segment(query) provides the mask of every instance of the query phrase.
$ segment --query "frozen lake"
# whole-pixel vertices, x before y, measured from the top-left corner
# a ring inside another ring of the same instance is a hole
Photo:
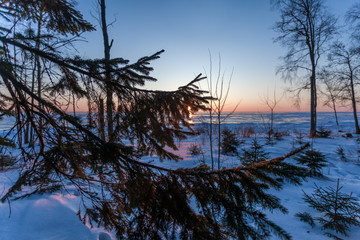
[[[274,113],[274,127],[279,129],[283,129],[303,131],[307,131],[310,127],[310,113],[304,112],[293,112],[289,113]],[[227,113],[223,113],[223,117],[226,117],[225,122],[224,120],[225,125],[235,124],[239,124],[248,126],[252,126],[256,129],[260,129],[264,127],[269,121],[269,113],[244,113],[238,112],[232,114],[227,117]],[[319,112],[317,115],[317,126],[327,128],[336,128],[336,124],[334,114],[333,112]],[[351,112],[340,112],[338,115],[339,124],[340,124],[339,128],[345,131],[350,131],[354,128],[354,124],[353,115]],[[206,113],[198,113],[193,115],[192,120],[195,125],[209,122],[209,115]],[[14,117],[4,117],[0,122],[0,130],[9,130],[13,125],[14,121]],[[80,114],[77,116],[83,116],[85,122],[85,114]]]

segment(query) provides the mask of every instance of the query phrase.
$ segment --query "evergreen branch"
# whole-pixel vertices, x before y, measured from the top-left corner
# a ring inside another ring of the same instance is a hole
[[[307,143],[301,146],[282,156],[267,160],[247,166],[241,166],[232,168],[228,168],[220,169],[212,171],[206,171],[210,168],[204,166],[188,169],[184,169],[180,168],[175,170],[161,167],[151,164],[127,158],[127,161],[137,165],[158,170],[168,172],[173,172],[176,174],[195,175],[199,174],[203,175],[212,174],[218,175],[230,173],[237,173],[240,171],[250,171],[256,169],[265,168],[269,167],[269,165],[280,162],[302,151],[310,146],[310,143]]]

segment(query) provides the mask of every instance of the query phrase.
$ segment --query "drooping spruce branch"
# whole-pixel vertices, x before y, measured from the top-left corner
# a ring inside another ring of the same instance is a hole
[[[193,111],[204,110],[209,99],[204,91],[197,89],[196,83],[203,79],[200,75],[188,84],[170,92],[145,90],[140,88],[147,81],[156,80],[149,75],[152,70],[149,64],[160,56],[162,51],[140,59],[132,64],[122,58],[86,60],[78,58],[64,58],[49,48],[40,49],[32,46],[42,38],[35,39],[18,37],[10,38],[5,34],[6,30],[0,29],[0,40],[3,44],[5,54],[1,55],[0,74],[4,87],[3,98],[21,114],[20,124],[30,123],[34,132],[36,145],[21,149],[23,156],[19,164],[22,168],[21,175],[5,195],[1,197],[2,201],[38,193],[50,192],[59,187],[74,186],[81,197],[83,205],[78,214],[85,221],[98,224],[115,231],[121,239],[225,239],[229,238],[244,239],[265,239],[273,233],[284,239],[290,239],[289,234],[268,219],[261,209],[287,211],[281,204],[279,199],[267,192],[270,187],[281,189],[283,180],[298,184],[307,176],[307,170],[284,162],[284,159],[303,149],[298,149],[282,157],[242,167],[212,171],[207,166],[189,169],[168,169],[144,162],[142,157],[154,153],[163,158],[180,159],[165,147],[176,149],[175,139],[181,139],[194,133],[188,120],[189,105]],[[107,76],[107,84],[112,86],[117,101],[116,108],[117,122],[114,127],[116,141],[108,142],[86,123],[64,111],[60,102],[53,98],[47,89],[55,91],[58,96],[65,98],[63,90],[72,93],[82,93],[88,101],[97,102],[106,88],[105,80]],[[35,67],[34,57],[49,64],[43,68],[47,73],[49,88],[45,88],[41,95],[35,93],[24,75],[18,74],[23,68],[15,63],[9,46],[13,46],[32,57],[27,60],[31,69]],[[17,0],[21,5],[16,9],[34,17],[39,4],[46,1]],[[49,0],[41,7],[49,17],[58,10],[45,7]],[[77,23],[83,19],[74,12],[78,19],[67,33],[77,32]],[[61,23],[60,18],[73,10],[69,9],[53,18]],[[16,11],[7,4],[0,6],[1,10]],[[61,3],[67,4],[67,0],[57,1]],[[105,70],[105,61],[109,68]],[[81,80],[84,75],[87,81]]]

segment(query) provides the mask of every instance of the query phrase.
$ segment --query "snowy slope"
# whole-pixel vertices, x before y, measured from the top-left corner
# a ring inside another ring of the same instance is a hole
[[[319,186],[325,187],[329,186],[336,187],[337,179],[340,179],[340,184],[344,186],[343,192],[352,194],[360,200],[360,163],[358,151],[360,147],[355,134],[353,138],[342,137],[347,132],[352,132],[353,124],[349,113],[340,113],[340,128],[335,126],[331,113],[326,113],[319,116],[319,125],[332,130],[331,138],[317,139],[313,140],[313,147],[327,156],[328,164],[323,170],[324,178],[310,178],[300,186],[285,184],[281,191],[269,190],[282,200],[282,204],[289,210],[289,214],[282,214],[278,212],[268,213],[269,218],[282,227],[293,236],[293,239],[328,239],[318,223],[313,229],[307,224],[300,221],[294,215],[299,212],[308,212],[315,217],[319,214],[302,200],[303,191],[309,194],[313,192],[315,183]],[[59,192],[51,194],[36,195],[16,201],[11,201],[10,205],[6,202],[0,204],[0,240],[6,240],[51,239],[55,240],[76,239],[115,239],[112,233],[108,233],[100,228],[93,228],[81,222],[76,214],[80,205],[80,198],[75,190],[70,187],[69,192]],[[208,138],[203,134],[185,140],[178,143],[179,149],[177,153],[183,157],[182,161],[177,162],[164,160],[160,162],[155,156],[144,158],[144,161],[170,168],[191,167],[197,166],[203,161],[210,165],[210,159]],[[279,130],[288,132],[290,136],[285,136],[283,140],[277,142],[273,145],[265,145],[264,149],[270,153],[270,157],[280,156],[299,146],[295,141],[297,136],[294,130],[307,134],[308,124],[307,114],[301,113],[277,114],[275,127]],[[259,119],[259,115],[254,114],[245,116],[239,114],[229,119],[225,126],[235,130],[240,134],[243,126],[253,126],[257,132],[249,138],[242,138],[246,142],[241,146],[246,148],[250,146],[252,140],[255,136],[263,144],[265,143],[263,132],[265,125]],[[7,171],[0,171],[0,198],[17,176],[17,169]],[[222,167],[240,166],[240,162],[236,157],[222,156]],[[198,144],[202,149],[204,153],[196,156],[191,156],[188,150],[192,144]],[[352,227],[348,237],[343,239],[360,239],[360,227]],[[347,160],[342,162],[336,152],[339,145],[344,148]],[[195,127],[204,126],[199,119],[194,119]],[[303,141],[312,141],[306,137]],[[295,162],[291,158],[289,162]],[[277,239],[275,235],[272,239]]]

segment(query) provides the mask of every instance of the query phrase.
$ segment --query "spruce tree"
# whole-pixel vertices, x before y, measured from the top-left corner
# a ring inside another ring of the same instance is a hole
[[[235,133],[228,129],[224,129],[222,132],[221,148],[221,152],[226,155],[237,155],[238,153],[237,149],[240,144],[240,142],[237,138]]]
[[[251,165],[251,164],[263,161],[269,158],[269,153],[265,152],[263,149],[263,145],[259,144],[259,143],[256,138],[254,139],[253,140],[250,149],[242,149],[243,153],[240,157],[242,164],[247,165]]]
[[[346,158],[344,148],[343,148],[340,146],[339,145],[336,151],[336,154],[339,156],[340,160],[345,161],[348,159]]]
[[[327,161],[324,155],[320,152],[312,148],[311,148],[302,153],[295,157],[295,160],[300,164],[304,165],[309,168],[309,174],[312,176],[323,176],[322,172],[321,174],[321,169],[325,166],[326,166]]]
[[[310,196],[304,192],[304,200],[313,208],[322,213],[321,216],[316,218],[322,225],[324,229],[329,229],[341,234],[345,236],[348,236],[347,232],[351,226],[360,226],[360,205],[357,199],[350,194],[348,194],[341,192],[343,186],[340,186],[338,179],[336,188],[330,187],[325,188],[319,187],[315,184],[315,190]],[[334,235],[332,234],[327,232],[327,235]]]
[[[159,57],[163,50],[132,63],[123,58],[85,59],[78,57],[65,57],[50,48],[40,49],[36,47],[36,38],[15,37],[9,37],[8,32],[15,29],[0,28],[0,40],[3,44],[3,53],[0,64],[0,75],[4,90],[0,97],[4,105],[0,112],[6,112],[16,108],[21,116],[15,124],[22,126],[29,122],[34,132],[36,145],[21,149],[24,157],[19,159],[20,175],[13,185],[1,198],[2,202],[28,196],[21,193],[24,186],[33,190],[30,195],[73,186],[80,193],[83,205],[78,214],[82,221],[100,225],[107,229],[115,231],[120,239],[264,239],[275,233],[281,239],[290,239],[290,235],[279,226],[268,219],[261,209],[287,212],[278,199],[267,191],[270,187],[281,189],[283,183],[275,179],[281,178],[297,185],[308,175],[306,169],[286,163],[285,160],[309,146],[303,146],[281,157],[246,166],[212,171],[206,166],[184,169],[169,169],[141,161],[143,156],[154,154],[164,159],[182,160],[169,149],[178,149],[174,141],[195,134],[188,119],[190,106],[192,111],[205,110],[207,101],[206,92],[199,90],[196,84],[203,79],[200,75],[190,82],[174,91],[154,91],[141,88],[148,81],[156,81],[150,74],[152,70],[150,63]],[[20,77],[21,66],[16,65],[10,49],[13,45],[29,55],[35,55],[49,62],[53,67],[49,73],[49,89],[41,88],[55,93],[62,97],[66,96],[63,90],[72,94],[81,92],[88,101],[97,101],[96,93],[111,88],[115,103],[116,114],[111,139],[105,139],[79,118],[64,111],[61,104],[49,94],[37,94],[32,91],[32,86]],[[55,1],[15,0],[0,5],[1,15],[9,19],[15,16],[23,16],[25,20],[37,21],[35,10],[38,3],[45,4],[44,13],[48,15],[48,26],[60,34],[77,34],[84,30],[93,29],[74,8],[72,4],[64,0]],[[20,128],[13,127],[13,132]],[[129,139],[132,144],[125,144]],[[264,157],[256,157],[257,161]]]

